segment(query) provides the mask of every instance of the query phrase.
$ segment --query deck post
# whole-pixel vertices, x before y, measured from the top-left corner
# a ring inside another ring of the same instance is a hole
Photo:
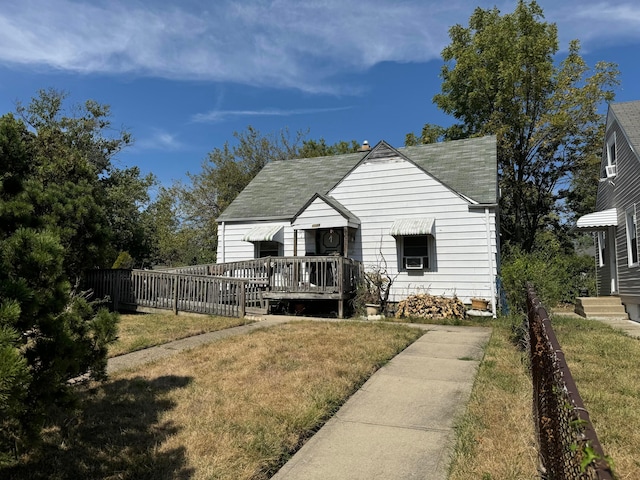
[[[349,236],[348,227],[349,226],[345,226],[344,228],[343,226],[343,240],[344,238],[343,247],[343,257],[348,257]]]
[[[341,299],[339,300],[338,301],[338,318],[343,319],[344,317],[344,301],[345,300]]]
[[[179,281],[179,275],[175,275],[174,277],[173,294],[173,298],[172,307],[174,315],[178,315],[178,297],[179,285],[178,287]]]
[[[240,285],[239,302],[239,318],[244,318],[246,314],[246,282],[242,281]]]

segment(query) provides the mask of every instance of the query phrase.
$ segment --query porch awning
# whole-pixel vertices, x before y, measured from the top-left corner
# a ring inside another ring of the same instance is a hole
[[[579,218],[576,225],[577,228],[594,230],[603,229],[607,227],[616,226],[618,221],[617,216],[617,209],[615,208],[605,210],[596,212],[585,215]]]
[[[435,218],[410,218],[408,219],[399,219],[393,222],[389,234],[392,236],[405,236],[428,235],[434,235]]]
[[[281,226],[276,226],[270,225],[268,226],[258,226],[253,228],[243,236],[243,241],[251,242],[272,241],[283,243],[283,239],[281,234],[283,227]]]

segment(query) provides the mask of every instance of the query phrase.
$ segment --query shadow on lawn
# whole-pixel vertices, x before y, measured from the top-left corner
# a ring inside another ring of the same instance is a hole
[[[18,480],[31,479],[189,479],[194,472],[186,464],[184,447],[166,451],[158,451],[165,440],[179,430],[173,423],[161,421],[162,413],[173,408],[175,404],[166,395],[172,390],[182,388],[191,383],[191,378],[168,375],[151,380],[140,377],[113,381],[91,387],[85,387],[80,396],[82,410],[73,415],[61,416],[55,419],[56,426],[45,433],[43,444],[19,465],[4,472],[0,469],[0,477]]]

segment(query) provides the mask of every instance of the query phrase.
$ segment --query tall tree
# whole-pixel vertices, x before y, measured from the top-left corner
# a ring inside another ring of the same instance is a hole
[[[310,139],[308,140],[303,140],[303,144],[297,153],[297,156],[301,158],[311,158],[323,156],[328,156],[344,154],[357,152],[361,145],[356,140],[346,141],[339,141],[331,145],[326,144],[325,138],[321,138],[317,140]]]
[[[112,165],[112,158],[131,142],[131,134],[125,130],[113,131],[109,107],[90,100],[81,105],[66,107],[66,93],[51,89],[41,91],[26,105],[18,104],[17,112],[33,134],[32,151],[33,172],[27,186],[31,196],[33,208],[41,223],[48,226],[59,238],[64,250],[63,269],[72,283],[80,279],[84,270],[98,266],[110,266],[128,239],[132,239],[136,236],[131,230],[137,228],[136,223],[116,220],[131,213],[131,204],[144,198],[151,179],[140,179],[138,169],[120,171]],[[129,198],[121,202],[117,197],[126,191]]]
[[[143,220],[144,213],[150,206],[149,189],[157,185],[157,181],[153,173],[142,177],[138,166],[124,169],[111,169],[108,176],[103,176],[100,180],[100,187],[105,191],[105,209],[107,224],[111,232],[109,249],[107,253],[109,258],[114,258],[121,252],[126,252],[131,255],[134,267],[139,268],[150,265],[151,261],[154,237],[149,229],[149,224]]]
[[[454,25],[449,32],[452,43],[443,49],[442,92],[434,96],[434,101],[444,112],[453,115],[460,123],[448,129],[447,138],[455,138],[495,134],[498,142],[498,162],[501,190],[501,232],[504,240],[520,246],[526,251],[533,249],[536,235],[560,208],[569,191],[571,178],[579,175],[594,147],[602,142],[602,116],[599,111],[603,103],[613,99],[613,86],[617,84],[618,69],[612,63],[599,62],[591,70],[579,54],[579,42],[574,40],[570,43],[567,56],[558,66],[553,61],[558,50],[557,29],[555,24],[545,22],[542,10],[535,1],[527,2],[520,0],[513,13],[502,15],[497,8],[485,10],[478,7],[470,18],[468,27]]]
[[[217,246],[217,228],[216,219],[244,188],[267,163],[296,157],[300,141],[304,135],[301,131],[292,137],[286,129],[276,134],[264,135],[250,125],[244,132],[235,132],[236,144],[231,147],[227,141],[222,148],[215,148],[202,163],[202,171],[197,174],[188,173],[192,185],[180,187],[182,208],[185,213],[180,223],[184,233],[192,231],[197,250],[192,261],[200,263],[214,260]]]
[[[65,223],[84,218],[80,212],[92,213],[95,203],[76,197],[63,199],[62,195],[83,190],[87,185],[80,185],[76,191],[69,186],[59,190],[57,183],[45,185],[43,171],[62,180],[61,173],[52,169],[43,153],[43,144],[25,125],[9,114],[0,118],[0,464],[9,462],[19,449],[37,437],[48,409],[56,405],[69,405],[73,396],[67,380],[88,372],[96,379],[105,376],[107,344],[115,339],[117,317],[104,310],[97,310],[83,298],[72,294],[71,286],[63,263],[68,257],[63,240],[71,238],[65,227],[54,222],[66,215]],[[64,161],[57,152],[51,156],[51,162]]]

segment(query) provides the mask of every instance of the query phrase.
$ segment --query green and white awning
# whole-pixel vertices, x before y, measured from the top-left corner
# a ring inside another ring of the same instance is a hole
[[[243,241],[251,242],[274,241],[282,243],[284,242],[282,231],[284,227],[281,226],[266,225],[268,226],[257,226],[253,228],[243,236]]]
[[[435,231],[435,218],[408,218],[406,219],[399,219],[393,222],[389,234],[392,236],[405,236],[428,235],[434,235]]]

